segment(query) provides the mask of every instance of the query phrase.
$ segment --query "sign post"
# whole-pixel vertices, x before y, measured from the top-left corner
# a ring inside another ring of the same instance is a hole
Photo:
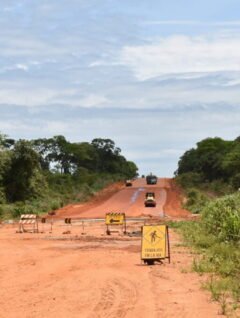
[[[149,265],[153,265],[155,260],[160,262],[164,259],[168,259],[170,264],[170,248],[169,237],[168,226],[166,225],[144,225],[142,228],[142,234],[141,259],[146,263]]]
[[[67,224],[68,231],[64,234],[70,234],[71,232],[70,227],[71,229],[72,223],[72,222],[71,218],[65,218],[65,224]]]
[[[125,213],[107,213],[105,217],[105,223],[107,227],[106,233],[108,234],[106,235],[110,235],[111,233],[110,227],[113,226],[121,225],[122,227],[123,233],[126,234],[126,220]]]
[[[46,220],[46,219],[44,216],[42,219],[41,217],[42,229],[42,233],[44,233],[45,226]]]

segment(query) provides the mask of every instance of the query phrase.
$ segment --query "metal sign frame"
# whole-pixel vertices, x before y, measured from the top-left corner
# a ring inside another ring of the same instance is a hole
[[[141,246],[141,260],[149,265],[153,265],[155,260],[156,261],[160,262],[163,260],[168,258],[169,264],[171,259],[170,256],[170,246],[169,233],[168,226],[163,224],[158,224],[156,225],[146,225],[142,226],[141,231],[142,229]],[[162,230],[164,230],[164,234],[159,241],[159,245],[161,242],[161,247],[164,247],[164,255],[160,257],[158,256],[153,256],[157,254],[156,250],[158,246],[157,247],[157,243],[152,244],[154,243],[148,241],[148,243],[152,250],[147,257],[143,255],[144,245],[144,238],[146,242],[146,239],[144,235],[145,234],[146,234],[144,230],[150,228],[150,227],[154,229],[154,231],[150,233],[148,232],[151,236],[151,240],[154,239],[154,242],[157,237],[157,231],[162,232]],[[162,243],[162,239],[164,239],[164,244]],[[151,244],[153,245],[155,246],[151,246]]]

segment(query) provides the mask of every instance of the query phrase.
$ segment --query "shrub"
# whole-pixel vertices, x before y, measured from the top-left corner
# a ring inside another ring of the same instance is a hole
[[[3,187],[0,187],[0,204],[2,204],[6,203],[6,198],[5,191]]]
[[[194,187],[197,186],[203,182],[203,178],[202,175],[196,172],[187,172],[189,173],[184,173],[177,176],[176,178],[176,182],[184,188]]]
[[[218,199],[207,204],[203,211],[202,216],[202,220],[205,228],[208,233],[213,233],[217,236],[220,241],[239,241],[240,237],[240,194],[233,195],[229,195],[225,197]]]
[[[61,203],[60,200],[53,200],[51,203],[50,208],[51,206],[51,210],[53,210],[53,211],[58,209],[61,207]]]
[[[208,197],[198,190],[196,189],[189,189],[191,190],[187,191],[187,201],[184,205],[184,207],[194,213],[200,213],[209,201]]]
[[[2,206],[0,206],[0,218],[2,218],[4,214],[4,210]]]
[[[231,183],[232,185],[235,189],[239,189],[240,187],[240,173],[235,174],[231,179]]]
[[[20,202],[16,204],[15,205],[12,211],[12,217],[14,218],[18,218],[22,215],[20,214],[38,214],[38,210],[33,206],[32,205],[21,202]]]

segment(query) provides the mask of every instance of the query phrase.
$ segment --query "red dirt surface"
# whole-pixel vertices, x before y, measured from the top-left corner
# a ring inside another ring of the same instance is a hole
[[[169,186],[167,192],[167,200],[165,206],[165,210],[166,214],[172,217],[181,218],[191,217],[191,214],[186,210],[182,208],[182,193],[180,188],[178,187],[173,179],[166,179],[166,181]]]
[[[218,318],[219,306],[215,303],[210,302],[210,295],[201,289],[201,278],[190,270],[193,257],[189,250],[181,246],[181,241],[176,233],[170,230],[171,264],[166,263],[152,266],[141,265],[140,254],[141,238],[123,235],[121,231],[114,233],[110,236],[106,236],[104,223],[91,220],[66,225],[59,219],[55,219],[52,230],[50,224],[41,224],[39,228],[43,233],[34,234],[30,233],[16,234],[17,224],[0,226],[0,318],[76,318],[172,318],[176,317],[189,318]],[[181,217],[187,216],[186,211],[180,209],[176,212],[179,203],[178,192],[174,194],[174,185],[170,179],[159,179],[157,186],[146,186],[144,178],[134,181],[133,187],[127,189],[117,184],[117,192],[111,187],[87,204],[68,206],[58,212],[58,216],[65,217],[71,216],[102,217],[109,211],[116,210],[126,212],[128,216],[145,215],[164,216],[167,210],[167,215]],[[145,208],[143,203],[145,191],[149,189],[156,192],[157,208]],[[138,231],[145,220],[141,221],[134,221],[127,224],[129,234]],[[111,197],[106,200],[105,193],[111,193]]]
[[[172,179],[168,178],[159,178],[156,185],[147,185],[144,177],[133,181],[133,185],[130,187],[126,187],[120,183],[114,185],[107,188],[101,192],[89,202],[81,204],[69,205],[57,211],[57,217],[94,217],[103,218],[107,212],[125,212],[127,217],[147,216],[149,215],[159,217],[166,216],[172,218],[185,218],[191,215],[189,212],[181,208],[181,200],[180,191],[177,187]],[[156,208],[145,208],[144,204],[145,192],[155,192],[156,200],[157,204]]]

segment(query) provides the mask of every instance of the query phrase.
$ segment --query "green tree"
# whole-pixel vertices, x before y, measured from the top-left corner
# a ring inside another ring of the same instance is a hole
[[[193,172],[198,170],[198,159],[197,150],[192,148],[184,153],[182,157],[180,159],[178,163],[178,169],[176,173],[177,174],[181,174],[189,172]]]
[[[197,172],[203,173],[206,179],[211,181],[215,179],[225,178],[225,174],[222,165],[223,159],[226,154],[232,146],[232,142],[226,141],[220,138],[208,138],[203,140],[197,144],[197,149],[198,163]]]
[[[125,172],[124,172],[127,178],[131,178],[139,176],[138,175],[138,168],[134,162],[130,161],[126,161],[126,167]]]
[[[84,142],[80,143],[75,143],[71,144],[72,162],[76,167],[76,171],[83,168],[91,171],[95,171],[97,170],[97,166],[98,160],[99,159],[98,154],[94,146],[91,144],[87,142]]]
[[[54,168],[63,174],[67,174],[71,173],[74,168],[73,165],[72,145],[66,140],[64,136],[58,135],[48,139],[41,139],[33,140],[32,142],[35,150],[40,154],[40,158],[39,158],[42,168],[47,169],[45,170],[50,170],[50,168]]]
[[[116,162],[119,158],[121,152],[121,148],[115,147],[115,143],[111,139],[107,139],[97,138],[93,139],[91,144],[92,144],[96,151],[98,156],[97,155],[97,160],[96,165],[97,171],[101,171],[105,172],[116,173],[118,169]]]
[[[226,153],[225,157],[223,159],[222,166],[227,175],[231,177],[232,176],[238,172],[240,171],[240,143],[236,143],[236,144],[230,152]]]
[[[30,142],[23,140],[21,140],[16,143],[11,155],[11,161],[9,169],[7,173],[4,181],[6,189],[7,196],[10,201],[24,201],[28,199],[35,198],[39,196],[44,192],[47,187],[47,185],[40,166],[39,161],[39,157],[37,153],[33,150]]]
[[[226,155],[233,147],[233,142],[224,140],[216,137],[217,138],[208,138],[201,141],[197,143],[197,147],[195,149],[191,149],[185,152],[183,156],[180,159],[178,165],[178,169],[176,172],[177,176],[184,173],[195,172],[202,176],[207,181],[212,181],[218,179],[222,179],[226,180],[227,176],[226,171],[226,167],[224,167],[223,162]]]
[[[11,153],[10,151],[6,149],[5,144],[6,146],[6,136],[1,134],[0,135],[0,204],[3,203],[5,203],[6,199],[5,186],[4,187],[5,177],[6,175],[10,165],[11,159]]]

